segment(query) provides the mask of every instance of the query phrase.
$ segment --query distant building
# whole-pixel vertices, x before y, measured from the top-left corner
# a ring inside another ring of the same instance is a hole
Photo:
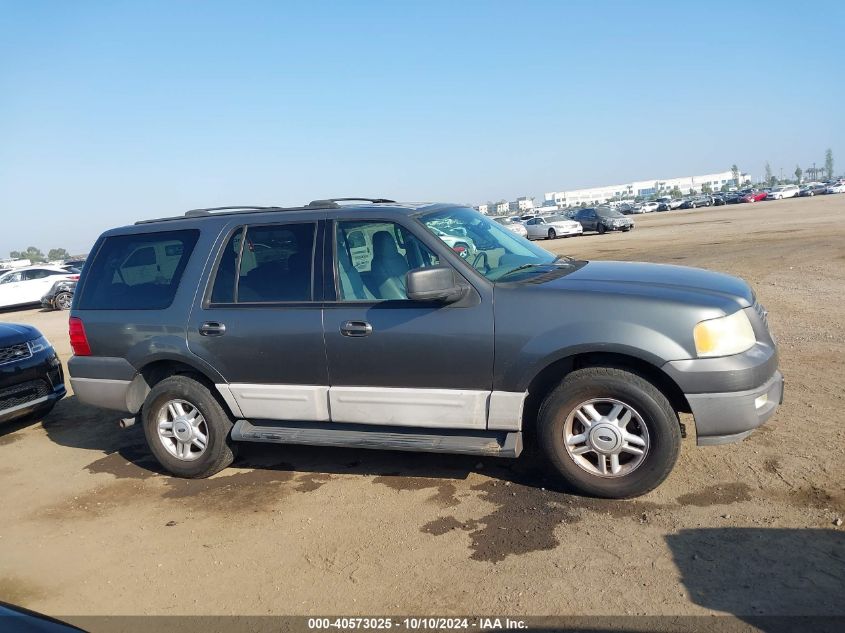
[[[490,207],[489,203],[482,203],[484,204],[479,204],[476,208],[479,212],[486,215],[489,211],[489,207]]]
[[[526,211],[530,211],[534,209],[534,198],[524,197],[517,198],[516,203],[516,210],[524,212]]]
[[[709,186],[713,191],[718,191],[725,185],[737,187],[749,179],[748,174],[741,174],[740,183],[736,183],[731,171],[717,173],[660,180],[646,180],[623,184],[599,187],[550,192],[544,194],[545,201],[553,201],[558,208],[573,206],[598,204],[608,201],[626,198],[645,197],[657,195],[667,195],[676,188],[683,194],[687,194],[691,192],[700,192],[705,185]]]
[[[509,203],[504,200],[498,202],[493,204],[492,211],[494,215],[503,215],[508,213],[510,209]],[[488,211],[492,208],[488,207]]]

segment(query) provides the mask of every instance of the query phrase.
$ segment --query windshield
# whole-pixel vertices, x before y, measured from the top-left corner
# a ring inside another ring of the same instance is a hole
[[[454,208],[422,215],[417,218],[428,230],[442,239],[444,233],[452,235],[458,234],[464,236],[464,240],[469,242],[469,253],[465,261],[490,280],[496,280],[518,268],[524,268],[552,264],[557,257],[471,208]]]
[[[601,208],[597,208],[596,212],[599,216],[611,218],[618,217],[625,217],[619,212],[611,209]]]

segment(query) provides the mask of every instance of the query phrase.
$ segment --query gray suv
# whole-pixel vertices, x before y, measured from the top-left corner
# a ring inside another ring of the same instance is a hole
[[[473,454],[516,458],[528,437],[550,469],[581,494],[618,498],[641,495],[663,482],[677,459],[683,430],[677,412],[692,412],[700,446],[739,441],[772,415],[782,399],[783,382],[764,310],[744,280],[699,269],[639,263],[578,261],[553,255],[470,208],[446,204],[403,204],[381,199],[332,199],[296,208],[221,208],[190,211],[184,216],[145,221],[103,233],[92,250],[73,301],[69,328],[74,354],[68,365],[73,388],[79,400],[123,413],[125,425],[140,420],[152,453],[167,471],[182,477],[208,477],[232,462],[239,442],[265,442]],[[441,235],[459,235],[473,244],[471,255],[457,252]]]

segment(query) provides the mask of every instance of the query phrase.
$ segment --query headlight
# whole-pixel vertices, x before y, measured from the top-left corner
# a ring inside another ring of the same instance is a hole
[[[756,340],[750,321],[742,309],[730,315],[704,321],[697,324],[694,329],[694,340],[697,353],[699,357],[712,357],[725,356],[740,353],[750,348],[755,344]]]
[[[28,344],[31,353],[34,354],[38,353],[50,348],[51,346],[50,342],[43,336],[39,337],[39,338],[29,341]]]

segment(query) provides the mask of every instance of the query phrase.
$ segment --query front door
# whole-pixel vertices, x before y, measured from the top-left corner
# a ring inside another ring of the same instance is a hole
[[[25,302],[24,295],[24,291],[21,287],[23,283],[22,278],[22,273],[19,271],[6,273],[0,280],[0,307],[14,306]]]
[[[425,427],[479,429],[486,428],[488,402],[491,393],[493,360],[493,313],[491,295],[485,296],[467,281],[468,291],[463,300],[449,306],[408,300],[405,288],[406,273],[413,268],[450,264],[443,251],[449,249],[409,219],[400,221],[339,215],[329,226],[327,246],[333,243],[333,263],[327,274],[337,300],[324,302],[324,328],[329,367],[331,420],[336,422]]]
[[[322,239],[322,222],[292,217],[289,222],[268,224],[257,223],[232,228],[219,255],[208,289],[191,314],[188,327],[189,349],[214,367],[226,381],[216,385],[235,414],[250,419],[328,421],[328,378],[321,315],[322,265],[315,265],[317,245]]]

